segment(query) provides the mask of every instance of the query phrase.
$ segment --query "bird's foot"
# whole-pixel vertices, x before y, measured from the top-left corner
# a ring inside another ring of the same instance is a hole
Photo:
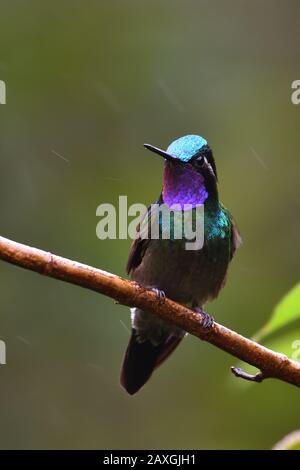
[[[159,301],[159,303],[163,303],[165,301],[166,295],[164,291],[157,288],[151,288],[152,291],[155,292]]]
[[[194,307],[193,310],[197,313],[201,315],[202,319],[202,324],[203,328],[208,329],[208,330],[211,329],[214,323],[214,318],[209,314],[198,307]]]

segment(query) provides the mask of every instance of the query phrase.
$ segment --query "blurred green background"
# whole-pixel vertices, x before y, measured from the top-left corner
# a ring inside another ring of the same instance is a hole
[[[158,196],[161,186],[162,162],[142,149],[144,141],[163,147],[180,135],[195,133],[205,136],[214,150],[219,174],[221,199],[237,219],[244,243],[232,264],[226,288],[207,309],[217,320],[249,337],[264,324],[280,297],[299,280],[300,252],[299,233],[300,107],[291,103],[291,82],[300,78],[299,43],[300,1],[193,0],[61,1],[1,1],[0,78],[7,84],[7,105],[0,105],[0,183],[1,235],[124,275],[130,240],[99,241],[96,237],[96,207],[103,202],[117,203],[119,195],[128,195],[129,203],[140,202],[147,204]],[[259,385],[244,386],[228,372],[237,361],[219,350],[190,336],[137,396],[128,397],[118,384],[119,370],[128,338],[129,310],[103,296],[0,263],[0,338],[7,344],[7,365],[0,366],[0,448],[138,449],[189,448],[235,449],[270,448],[275,442],[300,425],[299,390],[287,384],[271,380]]]

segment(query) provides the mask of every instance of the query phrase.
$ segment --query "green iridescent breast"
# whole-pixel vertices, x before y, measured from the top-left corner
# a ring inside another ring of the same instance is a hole
[[[219,202],[217,209],[209,206],[205,207],[204,225],[205,227],[205,236],[206,240],[226,239],[231,237],[232,225],[231,218],[229,213],[227,209]]]
[[[200,229],[203,233],[204,245],[212,245],[219,240],[227,241],[231,239],[232,224],[230,214],[222,204],[219,203],[214,205],[206,204],[200,208],[195,208],[189,211],[163,211],[161,205],[159,212],[151,210],[142,225],[142,231],[147,232],[144,222],[148,222],[148,230],[151,225],[151,236],[149,232],[149,238],[169,240],[173,241],[182,240],[182,241],[191,240],[195,233],[199,234]],[[155,232],[157,236],[153,236]]]

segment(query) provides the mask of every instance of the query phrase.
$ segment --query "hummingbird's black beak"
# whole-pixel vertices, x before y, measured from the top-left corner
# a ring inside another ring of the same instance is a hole
[[[161,156],[165,159],[169,161],[181,163],[180,160],[164,151],[158,148],[153,146],[150,144],[144,144],[144,147],[149,150]]]

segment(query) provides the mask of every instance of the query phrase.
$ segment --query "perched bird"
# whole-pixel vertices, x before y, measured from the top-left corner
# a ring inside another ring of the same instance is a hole
[[[176,140],[170,144],[166,152],[148,144],[143,146],[164,158],[163,188],[157,204],[171,207],[175,204],[179,205],[179,210],[184,210],[185,204],[190,204],[193,210],[204,204],[204,242],[202,248],[197,250],[187,250],[184,237],[178,240],[171,231],[169,239],[164,239],[160,236],[156,240],[142,236],[143,222],[151,218],[151,207],[146,213],[131,248],[127,265],[127,271],[131,278],[147,288],[156,290],[160,298],[165,296],[187,306],[204,316],[204,323],[209,329],[213,323],[212,317],[202,311],[202,307],[207,301],[216,297],[224,284],[229,263],[241,241],[239,233],[230,212],[220,203],[218,195],[216,166],[212,151],[205,138],[195,135],[187,135]],[[134,394],[147,382],[153,372],[174,350],[185,335],[184,331],[154,315],[136,308],[132,308],[132,329],[131,336],[125,355],[121,373],[121,384],[129,394]],[[160,235],[165,229],[161,227]]]

